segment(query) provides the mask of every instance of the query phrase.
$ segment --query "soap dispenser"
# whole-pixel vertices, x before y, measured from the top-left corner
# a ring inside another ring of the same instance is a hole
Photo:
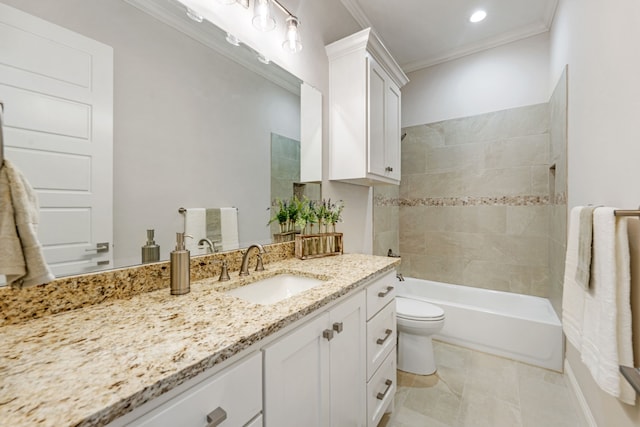
[[[157,262],[160,258],[160,247],[155,243],[154,238],[154,229],[147,229],[147,241],[145,245],[141,249],[142,263]]]
[[[181,233],[176,233],[176,249],[170,253],[170,270],[171,276],[170,289],[171,295],[182,295],[190,292],[190,252],[186,250],[184,241],[185,237],[192,237]]]

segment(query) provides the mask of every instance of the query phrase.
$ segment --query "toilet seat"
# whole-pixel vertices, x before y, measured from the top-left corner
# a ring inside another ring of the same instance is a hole
[[[402,297],[396,297],[396,309],[397,317],[403,319],[421,321],[436,321],[443,320],[445,314],[443,309],[435,305],[425,301]]]

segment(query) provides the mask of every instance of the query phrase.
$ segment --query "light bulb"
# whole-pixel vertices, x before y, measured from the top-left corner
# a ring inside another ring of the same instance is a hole
[[[485,19],[487,15],[487,13],[483,10],[478,10],[473,13],[469,19],[470,22],[475,23],[479,22]]]
[[[252,21],[254,26],[258,29],[262,31],[272,31],[275,27],[275,20],[271,14],[270,5],[270,0],[255,0],[254,5],[254,16]]]
[[[299,22],[297,18],[293,16],[289,16],[286,21],[286,32],[285,39],[282,45],[285,50],[290,53],[294,54],[301,51],[302,47],[300,36],[298,29]]]

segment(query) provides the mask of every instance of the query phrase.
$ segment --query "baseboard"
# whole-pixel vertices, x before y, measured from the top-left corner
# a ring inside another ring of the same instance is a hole
[[[570,387],[574,398],[580,410],[580,414],[585,422],[585,426],[592,427],[598,427],[598,426],[592,414],[589,406],[579,385],[568,360],[565,357],[564,364],[564,369],[566,377],[568,378]]]

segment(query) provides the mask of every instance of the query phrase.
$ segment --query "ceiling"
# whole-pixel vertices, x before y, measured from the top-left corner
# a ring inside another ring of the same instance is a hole
[[[558,0],[403,0],[390,2],[389,0],[341,0],[344,5],[362,27],[373,27],[391,53],[406,73],[493,47],[528,37],[548,31],[552,22]],[[484,9],[487,13],[487,19],[478,23],[470,23],[468,18],[476,9]]]

